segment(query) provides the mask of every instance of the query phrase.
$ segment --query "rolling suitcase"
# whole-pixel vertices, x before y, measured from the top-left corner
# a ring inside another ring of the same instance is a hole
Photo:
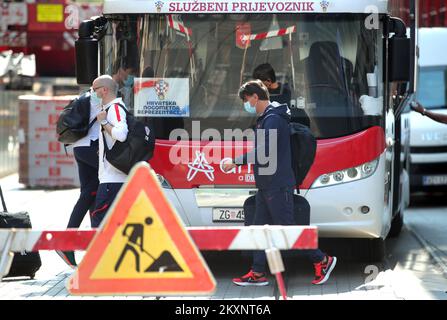
[[[41,266],[41,260],[40,256],[38,252],[21,252],[19,253],[15,253],[9,272],[4,278],[9,277],[18,277],[27,276],[33,279],[36,273]],[[27,212],[12,213],[8,213],[2,191],[0,185],[0,196],[4,211],[0,213],[0,228],[32,228],[31,222],[29,216]]]
[[[310,206],[307,200],[303,197],[299,195],[293,194],[294,202],[294,216],[296,225],[310,225]],[[244,225],[247,226],[252,225],[254,219],[256,203],[254,195],[247,198],[244,203],[244,218],[245,216]]]

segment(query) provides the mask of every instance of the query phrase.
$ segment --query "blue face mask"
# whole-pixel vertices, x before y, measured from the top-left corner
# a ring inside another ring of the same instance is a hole
[[[98,97],[96,92],[92,92],[91,95],[90,100],[91,98],[91,103],[94,105],[101,105],[102,103],[102,99]]]
[[[255,106],[251,106],[251,105],[248,101],[244,103],[244,107],[245,111],[251,114],[256,114],[256,110]]]
[[[133,86],[134,82],[134,78],[136,78],[132,75],[128,75],[128,76],[124,82],[123,83],[125,87],[129,87]]]

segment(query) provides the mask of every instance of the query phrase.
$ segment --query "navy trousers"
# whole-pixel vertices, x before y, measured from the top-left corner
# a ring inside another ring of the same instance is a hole
[[[80,195],[74,207],[69,220],[67,228],[78,228],[89,209],[90,213],[94,211],[96,194],[99,185],[98,174],[98,164],[99,160],[98,155],[98,140],[95,141],[91,141],[91,146],[81,147],[75,147],[73,151],[77,163],[80,182]]]
[[[116,197],[123,183],[101,183],[99,185],[96,197],[96,201],[95,210],[91,214],[92,228],[98,228],[108,211]]]
[[[293,187],[289,188],[273,189],[268,189],[258,190],[256,197],[256,211],[253,225],[263,225],[267,224],[272,225],[295,225],[294,216]],[[256,272],[264,273],[266,269],[266,258],[265,251],[254,251],[253,256],[253,261],[252,270]],[[324,259],[325,255],[321,250],[316,249],[314,250],[300,250],[301,254],[306,256],[314,263],[320,262]]]

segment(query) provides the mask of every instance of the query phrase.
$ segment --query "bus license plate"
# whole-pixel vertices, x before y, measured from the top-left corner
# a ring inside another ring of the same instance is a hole
[[[243,222],[244,220],[244,210],[241,208],[213,208],[213,222]]]
[[[425,186],[434,185],[432,186],[441,185],[447,185],[447,175],[437,175],[435,176],[423,176],[423,185]]]

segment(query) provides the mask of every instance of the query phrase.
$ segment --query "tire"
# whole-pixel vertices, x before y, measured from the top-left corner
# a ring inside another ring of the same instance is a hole
[[[400,234],[404,223],[403,219],[403,215],[400,210],[398,213],[393,219],[391,224],[391,228],[389,232],[388,236],[392,238],[398,237]]]

